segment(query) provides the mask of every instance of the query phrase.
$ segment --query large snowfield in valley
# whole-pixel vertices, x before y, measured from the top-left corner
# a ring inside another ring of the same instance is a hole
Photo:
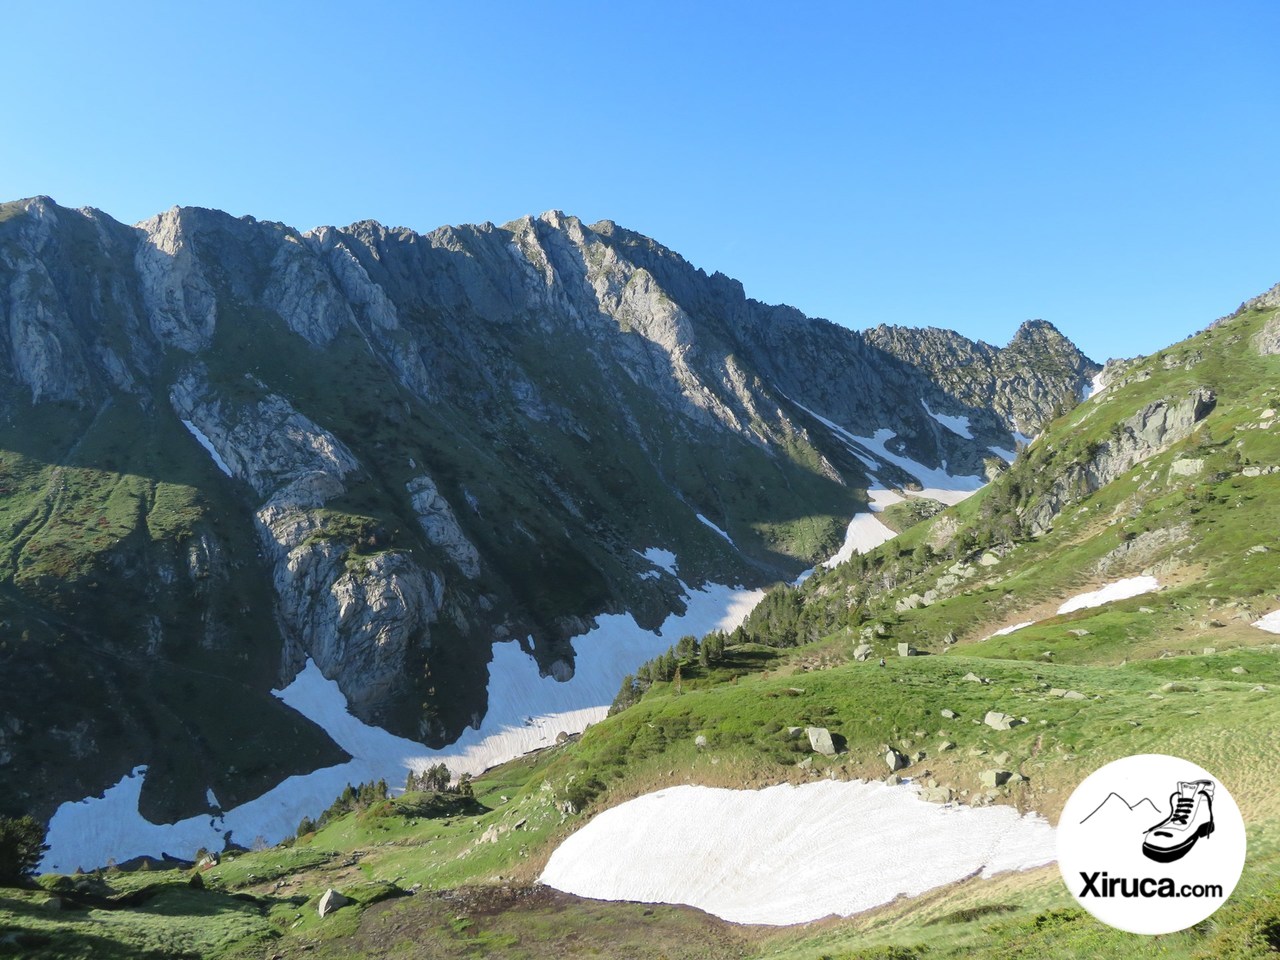
[[[142,856],[191,858],[200,847],[222,850],[227,833],[246,847],[259,836],[271,844],[292,835],[303,815],[314,817],[328,807],[345,786],[384,778],[394,787],[402,784],[407,771],[445,762],[454,774],[475,773],[533,750],[552,745],[560,732],[576,733],[605,716],[623,677],[688,634],[701,635],[716,629],[732,630],[742,621],[764,593],[708,583],[701,589],[685,588],[687,610],[682,616],[670,615],[657,633],[641,629],[630,615],[600,615],[597,628],[573,640],[576,655],[574,676],[567,683],[540,676],[534,659],[514,641],[495,645],[489,669],[489,708],[479,729],[467,729],[457,742],[438,751],[352,718],[343,693],[312,662],[277,696],[325,730],[352,758],[349,762],[288,778],[263,795],[229,811],[213,811],[172,824],[152,824],[139,813],[138,803],[146,767],[135,768],[101,796],[62,804],[49,824],[49,849],[41,864],[41,871],[67,872]],[[651,550],[644,555],[657,566],[675,571],[675,556],[666,551]]]
[[[562,891],[594,899],[689,904],[732,922],[777,925],[803,923],[831,915],[848,916],[888,902],[900,895],[914,896],[980,872],[982,876],[1045,865],[1056,859],[1054,830],[1044,818],[1002,805],[978,808],[921,801],[911,785],[825,780],[799,786],[784,784],[759,790],[735,790],[683,785],[648,794],[603,812],[567,839],[552,855],[540,880]]]

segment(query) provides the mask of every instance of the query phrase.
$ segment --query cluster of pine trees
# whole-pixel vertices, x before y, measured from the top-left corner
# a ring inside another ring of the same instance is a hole
[[[405,787],[405,792],[420,792],[449,793],[467,797],[472,796],[471,775],[464,772],[454,784],[453,777],[447,765],[442,762],[433,765],[418,773],[410,770],[407,776]]]
[[[610,710],[611,714],[619,712],[637,702],[654,683],[671,683],[678,686],[683,681],[685,673],[696,665],[704,670],[725,660],[725,651],[729,640],[723,632],[715,631],[704,636],[701,641],[693,635],[685,635],[677,643],[662,654],[642,664],[634,674],[625,677]]]
[[[317,820],[304,816],[300,822],[296,831],[296,836],[301,837],[322,828],[331,821],[350,812],[364,810],[377,803],[389,799],[389,788],[384,778],[376,782],[363,783],[356,787],[348,784],[330,807],[323,812]]]

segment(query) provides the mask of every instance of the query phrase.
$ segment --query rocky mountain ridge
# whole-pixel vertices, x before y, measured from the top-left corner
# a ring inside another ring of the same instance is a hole
[[[0,480],[4,485],[1,625],[10,642],[4,699],[37,701],[5,749],[10,770],[31,769],[53,742],[74,742],[82,763],[38,774],[29,789],[0,798],[14,808],[95,792],[141,760],[163,770],[142,797],[157,818],[201,808],[206,783],[226,802],[335,753],[321,735],[308,738],[268,694],[313,658],[363,718],[440,743],[483,715],[489,643],[519,636],[549,675],[573,674],[572,638],[601,613],[627,611],[647,627],[681,604],[682,584],[639,555],[655,544],[677,552],[683,581],[772,582],[834,551],[869,482],[918,487],[910,470],[836,439],[814,413],[928,468],[983,475],[995,448],[1009,450],[1099,369],[1046,323],[1027,324],[1004,350],[941,331],[854,331],[749,299],[735,280],[698,270],[667,248],[607,221],[590,226],[561,213],[418,233],[367,222],[310,231],[194,208],[175,208],[130,228],[93,209],[70,210],[41,198],[0,205]],[[251,773],[232,758],[244,749],[224,726],[228,709],[252,716],[264,745]],[[283,761],[265,741],[309,745]],[[136,692],[171,689],[152,704]]]

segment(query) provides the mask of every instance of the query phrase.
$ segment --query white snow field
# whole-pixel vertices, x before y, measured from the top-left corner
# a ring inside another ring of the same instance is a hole
[[[603,812],[564,841],[552,855],[540,879],[558,890],[594,899],[688,904],[735,923],[781,925],[804,923],[832,915],[848,916],[888,902],[900,895],[914,896],[981,871],[982,877],[1052,863],[1056,859],[1054,830],[1044,818],[1002,805],[979,808],[923,802],[911,786],[825,780],[798,786],[784,784],[754,791],[682,785],[643,796]]]
[[[1056,611],[1059,615],[1082,609],[1090,608],[1129,598],[1158,590],[1160,586],[1158,579],[1149,575],[1118,580],[1105,585],[1097,590],[1077,595],[1064,602]]]
[[[1254,627],[1272,633],[1280,634],[1280,609],[1264,616],[1251,624]]]
[[[869,512],[855,515],[850,522],[846,531],[845,539],[839,551],[822,564],[827,568],[833,567],[850,559],[854,553],[867,553],[896,536],[895,532],[875,516],[886,507],[904,500],[901,495],[879,486],[868,488]]]
[[[346,785],[385,778],[394,787],[402,784],[408,769],[420,770],[443,760],[454,774],[475,773],[528,752],[554,744],[559,732],[576,733],[605,716],[623,677],[686,634],[702,635],[716,629],[731,630],[742,622],[764,593],[709,583],[699,591],[685,586],[687,611],[682,616],[669,615],[658,632],[642,630],[630,615],[600,615],[597,628],[573,640],[576,673],[567,683],[540,676],[534,659],[513,640],[495,645],[489,669],[489,707],[479,729],[467,729],[457,742],[438,751],[352,718],[337,683],[326,679],[312,661],[277,697],[321,727],[353,758],[349,762],[288,778],[258,798],[232,809],[197,816],[172,824],[153,824],[139,814],[138,801],[147,769],[139,766],[99,797],[61,804],[49,825],[49,849],[41,863],[41,871],[68,872],[141,856],[191,858],[198,848],[222,849],[226,834],[247,847],[259,835],[271,844],[292,835],[301,817],[322,813]],[[677,559],[670,552],[652,548],[643,555],[655,565],[674,573]]]

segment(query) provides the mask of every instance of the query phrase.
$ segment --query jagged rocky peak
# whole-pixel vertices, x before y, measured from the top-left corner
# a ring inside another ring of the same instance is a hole
[[[497,225],[449,225],[425,234],[368,221],[307,231],[201,208],[176,207],[134,226],[38,198],[0,206],[0,463],[14,462],[40,483],[12,488],[41,516],[65,469],[78,471],[45,523],[48,531],[66,530],[55,552],[17,535],[0,544],[0,621],[43,623],[54,610],[83,664],[105,650],[138,667],[120,685],[166,685],[174,669],[226,679],[226,709],[256,711],[264,730],[298,737],[271,692],[310,658],[344,691],[357,714],[405,734],[442,743],[484,714],[492,642],[521,638],[547,676],[573,675],[573,638],[601,614],[628,612],[648,628],[685,603],[674,577],[654,577],[642,554],[654,546],[676,554],[683,582],[770,584],[836,552],[870,482],[915,484],[911,465],[980,477],[993,448],[1014,449],[1013,427],[1032,434],[1059,397],[1078,394],[1096,367],[1047,326],[1031,325],[1001,349],[940,330],[859,332],[748,298],[737,280],[703,271],[657,241],[605,220],[590,226],[558,210]],[[172,725],[171,708],[193,733],[182,763],[196,764],[226,736],[203,723],[197,699],[188,706],[135,701],[126,708],[137,737],[99,765],[49,771],[48,797],[95,794],[139,762],[176,762],[146,731]],[[35,644],[20,669],[0,672],[0,702],[46,688],[50,705],[65,702],[49,684],[68,655]],[[70,723],[121,722],[103,702],[78,697]],[[209,576],[176,577],[194,548],[221,561]],[[886,463],[848,437],[861,437],[909,461]],[[34,740],[18,763],[36,770],[42,754]],[[128,510],[110,497],[128,488]]]

